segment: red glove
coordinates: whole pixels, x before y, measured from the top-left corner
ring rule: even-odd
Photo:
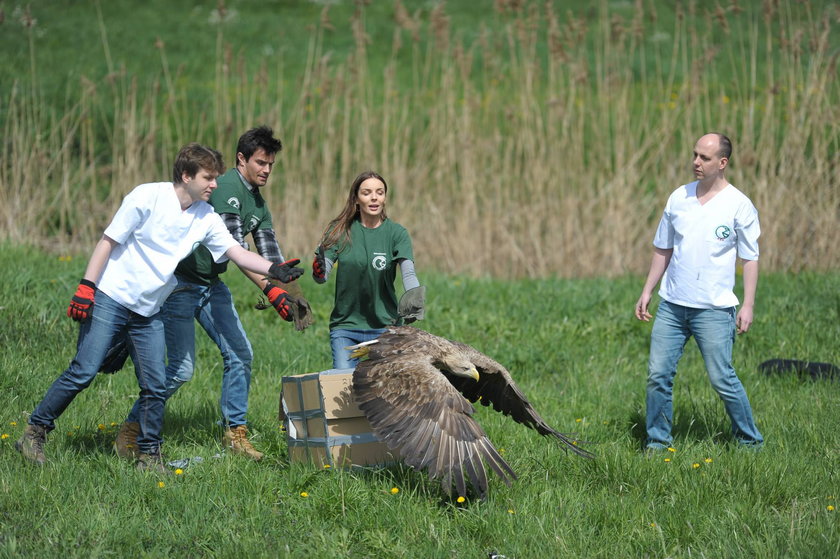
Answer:
[[[94,283],[86,279],[82,279],[75,293],[67,310],[67,316],[76,321],[83,321],[87,319],[92,315],[92,311],[94,304],[95,293],[96,287]]]
[[[319,246],[312,264],[312,274],[316,282],[321,283],[325,282],[325,259],[323,247]]]
[[[278,287],[268,284],[263,290],[269,301],[273,305],[280,316],[287,321],[293,321],[294,319],[291,307],[288,298],[288,292]]]

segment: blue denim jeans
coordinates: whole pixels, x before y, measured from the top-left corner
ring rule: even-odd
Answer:
[[[346,350],[347,347],[378,338],[386,329],[355,330],[351,329],[335,329],[330,331],[330,340],[333,359],[333,368],[338,369],[351,369],[355,367],[359,360],[350,358],[350,350]]]
[[[736,308],[718,309],[700,309],[685,307],[661,300],[652,330],[646,402],[647,410],[646,428],[647,432],[647,445],[652,447],[669,446],[673,443],[671,433],[673,417],[673,383],[678,363],[688,339],[693,335],[701,352],[711,384],[723,402],[732,424],[732,434],[739,443],[749,445],[760,445],[763,439],[754,422],[750,405],[745,391],[732,365],[732,353],[735,337]]]
[[[51,386],[30,417],[29,423],[54,429],[56,420],[80,392],[92,383],[112,342],[122,336],[127,338],[130,355],[134,363],[140,394],[134,406],[137,411],[136,420],[140,425],[140,434],[137,440],[140,453],[159,453],[161,444],[165,397],[164,327],[159,313],[149,317],[144,317],[129,310],[101,292],[97,291],[92,316],[81,324],[77,344],[77,353],[69,366]]]
[[[228,426],[246,425],[246,419],[253,353],[237,312],[229,289],[223,282],[218,281],[208,286],[187,282],[176,276],[179,283],[163,305],[161,313],[165,327],[167,363],[166,370],[166,399],[170,397],[186,382],[192,378],[195,365],[195,319],[219,348],[223,359],[222,389],[220,401],[223,425]],[[129,414],[127,421],[136,421],[138,411],[136,405]]]

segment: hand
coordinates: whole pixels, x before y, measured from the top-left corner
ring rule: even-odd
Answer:
[[[95,293],[96,287],[94,283],[86,279],[82,279],[67,309],[67,316],[78,322],[86,320],[92,315],[92,311],[94,304]]]
[[[648,306],[650,302],[650,296],[646,296],[645,294],[642,294],[636,304],[635,309],[635,315],[637,319],[643,321],[648,322],[652,316],[648,309]]]
[[[323,246],[319,245],[316,255],[312,263],[312,271],[313,279],[318,283],[324,283],[326,272],[326,266]]]
[[[418,286],[404,292],[398,303],[398,318],[401,319],[403,324],[410,324],[417,320],[422,320],[425,315],[425,286]]]
[[[294,267],[301,262],[299,259],[294,259],[281,263],[273,263],[269,269],[268,276],[272,279],[276,279],[283,283],[289,283],[300,277],[303,273],[303,269]]]
[[[269,301],[273,305],[280,316],[287,321],[293,321],[294,319],[292,309],[289,303],[288,292],[278,287],[268,284],[263,290]]]
[[[740,334],[746,333],[750,328],[753,321],[753,310],[751,306],[744,305],[738,312],[736,318],[736,323],[737,333]]]

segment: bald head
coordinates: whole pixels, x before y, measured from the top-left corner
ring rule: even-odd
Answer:
[[[698,145],[702,142],[708,142],[708,145],[716,145],[716,150],[717,154],[720,158],[731,159],[732,145],[730,138],[723,134],[719,133],[707,133],[698,140]]]
[[[718,133],[710,133],[701,137],[695,145],[693,163],[695,175],[698,179],[708,184],[723,179],[723,175],[731,153],[731,143],[727,137]]]

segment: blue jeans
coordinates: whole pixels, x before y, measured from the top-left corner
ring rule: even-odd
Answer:
[[[373,340],[379,337],[386,329],[355,330],[349,329],[335,329],[330,331],[330,340],[333,359],[333,368],[338,369],[354,369],[359,359],[350,359],[350,351],[346,347]]]
[[[732,365],[732,353],[735,337],[736,308],[718,309],[698,309],[681,306],[662,300],[659,306],[652,330],[646,402],[647,410],[647,445],[655,447],[672,445],[671,429],[673,418],[673,383],[678,363],[688,339],[693,335],[701,352],[711,384],[723,402],[732,424],[732,434],[739,443],[749,445],[760,445],[763,439],[754,422],[750,405],[745,391]]]
[[[140,394],[134,406],[137,411],[136,420],[140,425],[140,434],[137,440],[140,452],[154,454],[160,451],[165,399],[164,327],[159,313],[147,318],[131,311],[97,290],[92,316],[81,324],[77,345],[77,353],[70,365],[51,386],[29,419],[29,423],[42,426],[50,430],[55,428],[55,421],[81,391],[90,385],[96,376],[107,352],[113,342],[123,335],[127,338],[130,355],[134,363]]]
[[[253,353],[237,312],[229,289],[223,282],[217,281],[208,286],[187,282],[176,276],[179,283],[163,305],[161,313],[165,327],[167,360],[165,398],[169,398],[186,382],[192,378],[195,365],[195,319],[219,348],[223,359],[222,389],[220,402],[223,424],[231,427],[246,424],[246,419]],[[127,421],[136,421],[138,410],[136,405],[129,414]]]

